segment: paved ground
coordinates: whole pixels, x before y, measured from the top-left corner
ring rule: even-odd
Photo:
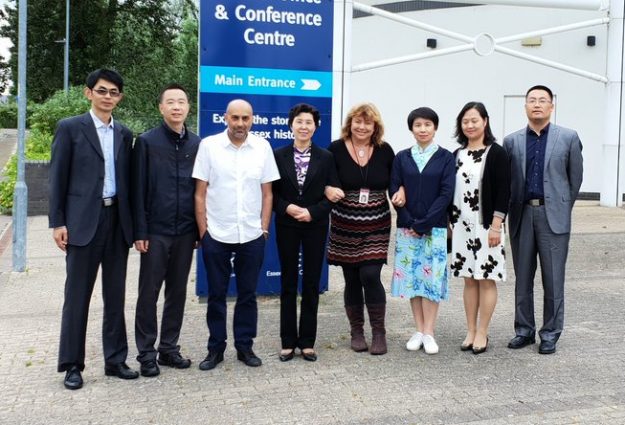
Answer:
[[[322,296],[319,311],[318,361],[312,364],[299,358],[284,364],[276,358],[279,347],[279,301],[275,298],[260,298],[259,336],[254,349],[264,360],[264,366],[252,370],[236,360],[232,346],[227,350],[225,362],[209,373],[196,368],[206,353],[205,305],[199,304],[193,292],[195,278],[190,279],[186,317],[180,342],[184,353],[193,359],[192,369],[181,371],[163,369],[160,377],[127,382],[104,376],[100,335],[102,308],[99,283],[93,295],[86,350],[85,387],[72,393],[62,387],[63,375],[55,372],[63,292],[64,264],[62,253],[54,246],[45,217],[30,217],[28,223],[28,270],[23,273],[11,273],[11,249],[0,256],[0,425],[33,424],[363,424],[625,424],[625,307],[625,209],[599,207],[591,202],[580,202],[575,208],[568,273],[566,327],[556,354],[549,356],[538,355],[536,346],[514,351],[505,347],[512,334],[514,277],[510,269],[510,281],[500,286],[499,301],[490,333],[491,348],[480,357],[458,350],[465,333],[461,281],[453,280],[450,301],[442,304],[437,334],[441,354],[433,356],[405,351],[404,345],[413,330],[407,301],[388,298],[389,354],[381,356],[350,352],[348,326],[342,307],[342,279],[337,268],[330,269],[330,291]],[[136,368],[133,330],[139,255],[133,252],[129,260],[127,300],[126,309],[130,351],[128,364]],[[388,266],[383,275],[386,286],[391,279]]]

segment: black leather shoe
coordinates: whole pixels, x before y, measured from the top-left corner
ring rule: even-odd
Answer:
[[[524,347],[535,343],[535,338],[533,337],[528,337],[517,335],[508,343],[508,348],[513,349],[519,349]]]
[[[190,367],[191,363],[190,359],[183,358],[179,352],[176,352],[171,354],[165,354],[163,353],[159,354],[158,364],[175,368],[180,369],[185,369]]]
[[[542,354],[552,354],[556,352],[556,342],[552,341],[541,341],[540,345],[539,346],[539,353]]]
[[[138,378],[139,374],[138,372],[131,369],[127,366],[125,362],[112,365],[105,365],[105,376],[115,376],[121,379],[129,380]]]
[[[304,359],[305,360],[309,361],[314,362],[317,360],[317,356],[315,352],[311,350],[312,351],[302,351],[302,356]]]
[[[155,360],[146,360],[148,361],[141,362],[140,370],[140,374],[145,377],[154,377],[159,375],[160,374],[160,370]]]
[[[205,359],[199,364],[199,369],[205,371],[213,369],[221,362],[224,360],[223,352],[219,352],[213,351],[215,352],[209,352]]]
[[[75,365],[68,370],[66,372],[64,383],[65,388],[72,390],[76,390],[82,388],[83,384],[83,381],[80,370]]]
[[[294,358],[294,354],[295,350],[291,348],[289,353],[285,354],[280,353],[279,358],[280,361],[284,362],[292,360]],[[286,351],[286,348],[285,350],[282,351]]]
[[[237,359],[241,361],[247,365],[247,366],[254,367],[258,367],[262,365],[262,360],[256,356],[254,352],[250,349],[249,351],[237,351]]]

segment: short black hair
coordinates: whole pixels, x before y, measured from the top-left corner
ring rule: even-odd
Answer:
[[[551,89],[546,86],[542,85],[535,85],[528,89],[526,93],[525,98],[527,98],[527,97],[531,91],[536,90],[542,90],[548,93],[549,96],[551,101],[553,101],[553,94],[551,90]]]
[[[86,81],[86,85],[89,89],[93,89],[100,78],[113,84],[117,87],[120,92],[123,92],[123,86],[124,84],[123,79],[119,73],[113,70],[104,68],[100,68],[93,71],[87,76]]]
[[[432,109],[428,107],[420,107],[410,112],[407,119],[408,128],[411,132],[415,120],[419,118],[425,119],[433,122],[435,129],[438,129],[439,118],[436,112]]]
[[[490,145],[496,141],[496,139],[492,132],[490,125],[490,119],[487,111],[483,103],[473,101],[467,103],[461,110],[456,119],[456,125],[455,136],[458,142],[462,147],[466,147],[468,143],[468,139],[462,130],[462,120],[467,111],[474,109],[478,112],[482,119],[486,120],[486,126],[484,130],[484,145],[486,146]]]
[[[309,113],[312,115],[314,123],[316,128],[318,128],[320,124],[320,114],[318,110],[313,106],[309,104],[304,103],[300,103],[291,108],[289,112],[288,122],[288,126],[290,129],[294,120],[299,114],[304,113]]]
[[[162,88],[159,94],[158,99],[158,101],[159,105],[162,101],[164,93],[169,90],[180,90],[184,92],[186,97],[187,97],[187,101],[189,101],[189,94],[187,90],[181,85],[178,83],[173,82],[168,84]]]

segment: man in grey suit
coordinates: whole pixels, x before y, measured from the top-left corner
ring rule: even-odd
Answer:
[[[504,146],[511,161],[511,194],[509,214],[509,228],[516,280],[515,297],[515,336],[508,344],[508,348],[517,349],[535,343],[535,331],[533,288],[538,256],[540,260],[544,295],[543,325],[539,332],[540,339],[539,354],[553,354],[556,350],[556,344],[563,329],[564,309],[564,290],[565,270],[571,226],[571,212],[582,182],[583,172],[582,145],[576,131],[549,123],[554,108],[552,91],[547,87],[539,85],[527,90],[525,107],[529,126],[504,137]]]
[[[133,240],[132,220],[129,197],[132,132],[112,118],[112,112],[122,97],[123,81],[118,72],[99,68],[87,77],[84,93],[91,103],[90,112],[62,120],[58,124],[52,144],[49,177],[49,227],[53,228],[53,238],[56,244],[66,255],[65,301],[63,306],[58,364],[58,372],[66,372],[64,386],[72,390],[81,388],[83,384],[81,373],[85,366],[85,342],[90,301],[98,271],[101,265],[103,308],[102,336],[106,375],[126,379],[136,379],[139,373],[130,369],[125,363],[128,351],[124,312],[125,284],[128,252]]]

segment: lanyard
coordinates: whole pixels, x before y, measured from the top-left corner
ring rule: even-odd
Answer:
[[[369,162],[371,161],[373,153],[372,154],[368,161],[366,166],[365,167],[364,174],[362,168],[363,168],[360,164],[358,153],[356,152],[355,147],[353,142],[350,137],[350,139],[351,144],[354,152],[354,156],[356,157],[356,161],[358,164],[358,168],[361,175],[361,177],[363,181],[363,187],[367,187],[368,172]]]

